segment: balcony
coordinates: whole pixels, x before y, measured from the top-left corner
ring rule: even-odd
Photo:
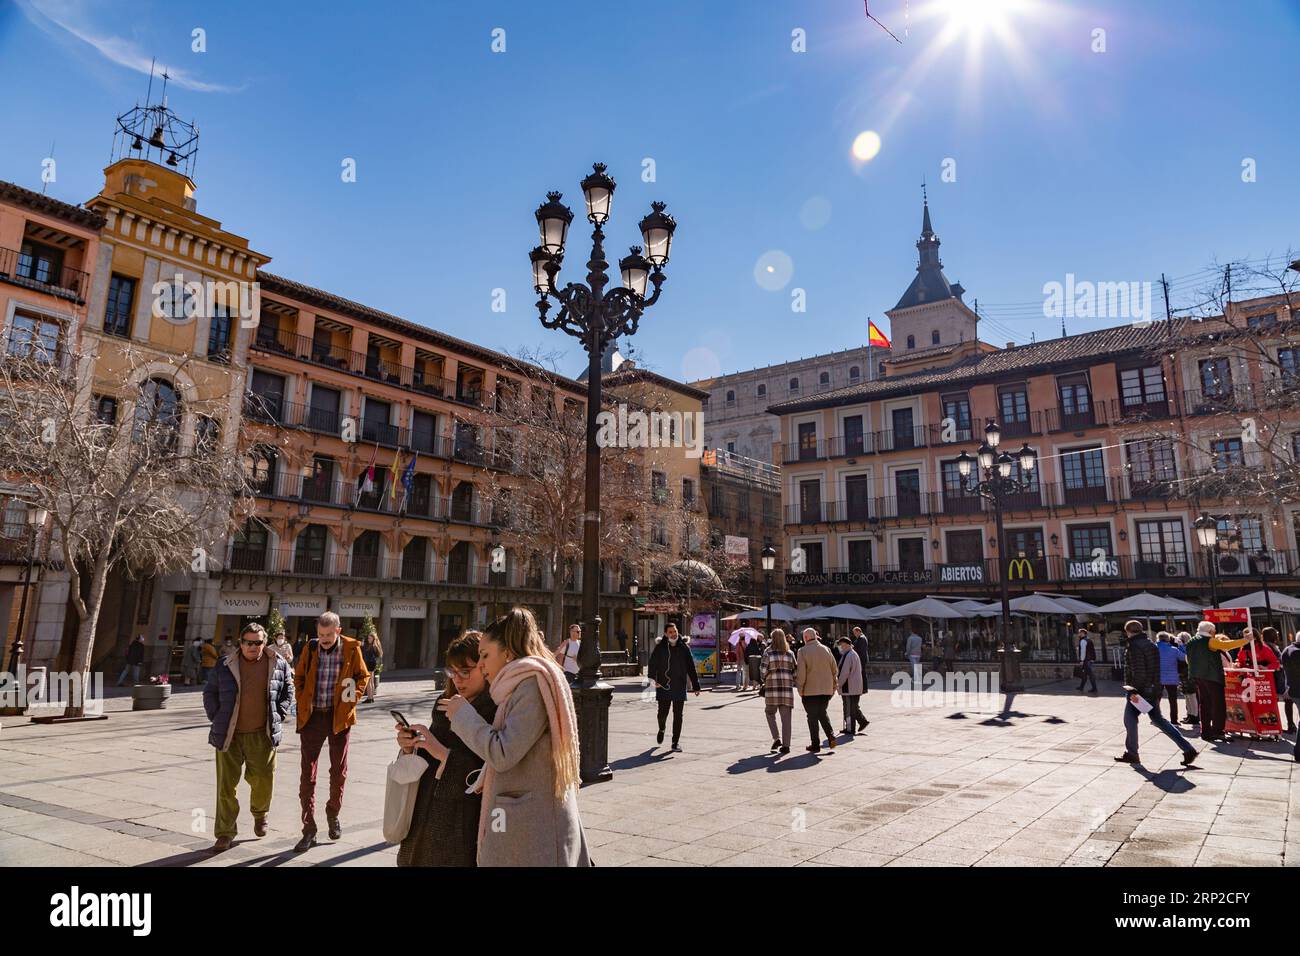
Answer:
[[[875,453],[875,433],[865,432],[860,434],[848,436],[843,435],[834,437],[828,440],[827,457],[833,458],[846,457],[853,457]]]
[[[84,304],[85,298],[89,290],[89,274],[83,271],[63,266],[46,273],[29,257],[25,263],[21,251],[7,248],[0,248],[0,281],[6,282]]]
[[[875,445],[877,452],[887,452],[925,448],[927,444],[927,427],[918,425],[910,428],[898,430],[883,430],[875,433]]]
[[[1021,417],[1005,418],[997,420],[1001,430],[1001,435],[1003,439],[1025,438],[1042,434],[1042,412],[1034,410]]]
[[[1167,477],[1149,478],[1130,478],[1127,497],[1136,500],[1167,500],[1177,496],[1178,490],[1178,481],[1176,475],[1171,474]]]
[[[1247,385],[1234,386],[1226,384],[1212,389],[1199,388],[1186,390],[1182,393],[1182,406],[1188,415],[1198,416],[1203,415],[1232,414],[1255,409],[1254,389]]]
[[[312,338],[260,323],[250,347],[255,350],[284,356],[345,372],[377,382],[476,407],[489,408],[496,402],[493,394],[482,389],[481,385],[464,379],[458,381],[430,375],[428,369],[403,365],[346,349],[334,343],[317,342]]]
[[[1115,424],[1141,423],[1173,417],[1175,413],[1174,401],[1164,396],[1133,396],[1109,400],[1110,420]]]
[[[787,464],[808,461],[823,460],[828,457],[827,440],[809,440],[804,442],[786,443],[782,445],[782,454],[783,462]]]
[[[958,426],[954,420],[951,431],[943,424],[929,425],[929,443],[931,447],[941,447],[947,445],[967,445],[974,442],[974,434],[970,425]],[[982,434],[979,439],[982,441]]]
[[[1044,414],[1046,426],[1048,433],[1081,431],[1093,427],[1104,426],[1108,423],[1104,405],[1093,404],[1085,410],[1068,411],[1059,407],[1047,409]]]

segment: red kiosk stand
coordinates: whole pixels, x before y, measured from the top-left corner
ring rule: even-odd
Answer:
[[[1226,719],[1225,730],[1229,733],[1271,739],[1280,738],[1281,732],[1275,684],[1271,670],[1258,667],[1253,642],[1250,646],[1252,666],[1248,668],[1224,666]],[[1216,629],[1225,624],[1241,624],[1251,627],[1249,608],[1204,609],[1204,619],[1216,624]]]

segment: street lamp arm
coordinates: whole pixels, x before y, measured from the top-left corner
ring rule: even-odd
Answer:
[[[539,301],[538,306],[543,326],[549,329],[558,329],[576,338],[583,339],[588,337],[587,323],[592,297],[590,290],[584,285],[572,283],[563,290],[551,293],[561,304],[560,312],[553,318],[548,318],[546,311],[550,306],[545,296]]]

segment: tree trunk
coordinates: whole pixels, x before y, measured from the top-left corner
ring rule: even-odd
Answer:
[[[551,600],[548,612],[547,639],[548,646],[555,648],[562,642],[567,635],[563,633],[564,623],[563,609],[565,588],[565,579],[562,569],[553,576]]]
[[[94,640],[108,573],[108,562],[106,553],[96,560],[91,583],[91,591],[79,623],[76,646],[73,660],[80,668],[80,686],[83,692],[81,701],[76,703],[69,701],[64,713],[65,717],[84,717],[84,692],[90,686],[89,681],[93,657]],[[72,583],[78,590],[78,601],[81,583],[80,574],[74,574]]]

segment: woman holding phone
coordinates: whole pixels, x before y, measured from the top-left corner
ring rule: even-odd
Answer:
[[[484,762],[453,733],[447,716],[435,706],[429,726],[396,724],[398,743],[406,753],[417,752],[431,764],[421,777],[410,828],[400,846],[397,862],[399,866],[475,866],[481,794],[468,792]],[[469,630],[451,643],[446,653],[446,671],[450,679],[440,699],[455,698],[462,701],[484,721],[492,722],[497,708],[488,690],[487,681],[479,663],[481,633]]]
[[[443,697],[436,705],[449,716],[452,731],[485,761],[478,784],[484,796],[478,829],[478,866],[591,866],[578,808],[579,756],[576,721],[571,693],[563,672],[542,639],[531,611],[517,606],[487,629],[479,645],[479,660],[498,708],[494,718],[487,719],[463,697]]]

